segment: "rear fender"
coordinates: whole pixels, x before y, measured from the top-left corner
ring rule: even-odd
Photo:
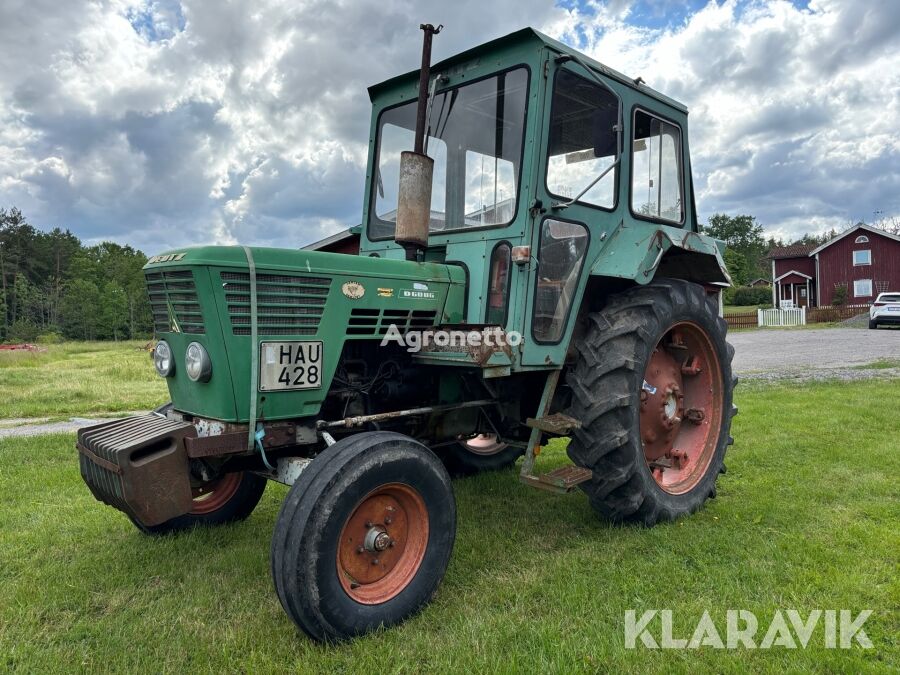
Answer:
[[[700,283],[731,285],[731,280],[723,260],[724,243],[711,237],[678,228],[663,226],[651,228],[641,224],[627,225],[623,223],[614,232],[591,268],[591,275],[628,279],[640,284],[649,283],[657,275],[684,279]]]

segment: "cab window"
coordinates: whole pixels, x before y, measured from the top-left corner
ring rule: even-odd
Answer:
[[[547,219],[542,223],[537,264],[537,275],[532,330],[533,337],[539,343],[559,343],[565,332],[568,317],[578,285],[582,265],[589,241],[588,232],[584,224]]]
[[[431,213],[429,231],[433,233],[509,224],[515,218],[523,152],[529,75],[525,66],[517,68],[435,93],[428,105],[426,151],[434,160]],[[371,240],[393,237],[397,214],[400,152],[413,149],[417,102],[413,101],[382,111],[378,121],[376,169],[373,179],[371,207],[368,229]]]
[[[638,109],[633,117],[631,210],[636,215],[659,220],[681,223],[684,217],[681,158],[682,154],[682,141],[679,127]]]
[[[553,93],[548,150],[547,187],[549,194],[568,200],[577,195],[615,161],[617,140],[615,128],[618,118],[618,100],[609,90],[564,68],[557,73]],[[613,169],[580,198],[578,202],[606,208],[613,208],[615,204],[616,169]]]

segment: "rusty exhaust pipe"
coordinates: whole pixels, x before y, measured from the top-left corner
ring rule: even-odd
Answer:
[[[405,151],[401,153],[397,219],[394,240],[406,250],[406,260],[418,260],[420,251],[427,247],[430,218],[432,190],[433,160],[424,153],[424,145],[431,57],[432,37],[440,32],[442,26],[435,27],[430,24],[421,24],[420,29],[424,31],[417,109],[416,125],[413,151]]]

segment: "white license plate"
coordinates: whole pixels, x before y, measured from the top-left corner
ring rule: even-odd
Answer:
[[[900,307],[889,306],[887,309],[892,312],[896,311],[900,311]]]
[[[283,342],[260,342],[259,391],[267,391],[312,389],[321,387],[323,343],[319,341],[287,341]]]

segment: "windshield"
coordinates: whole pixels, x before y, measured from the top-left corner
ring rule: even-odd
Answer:
[[[430,231],[436,232],[509,224],[515,216],[523,144],[528,81],[528,72],[523,66],[497,75],[438,93],[429,102],[427,153],[434,161]],[[369,220],[369,239],[380,239],[393,237],[396,219],[400,153],[413,148],[417,101],[412,102],[384,111],[379,118],[376,161]]]

